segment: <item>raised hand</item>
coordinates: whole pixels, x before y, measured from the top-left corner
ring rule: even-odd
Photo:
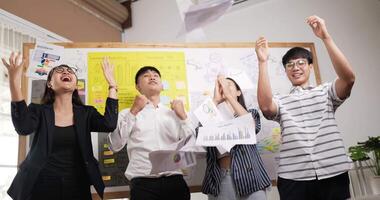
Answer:
[[[175,113],[181,120],[185,120],[187,117],[186,111],[185,111],[183,102],[181,101],[183,100],[174,99],[176,100],[174,100],[170,102],[171,106],[171,108]]]
[[[117,84],[114,77],[114,65],[109,62],[109,58],[108,57],[104,57],[102,64],[102,68],[104,76],[106,80],[110,87],[111,86],[117,86]]]
[[[325,22],[323,19],[315,15],[311,16],[306,19],[306,23],[311,27],[315,35],[321,39],[326,39],[330,38],[330,36],[327,30]]]
[[[255,49],[259,62],[266,62],[268,60],[269,54],[268,46],[268,42],[264,37],[260,37],[256,42]]]
[[[22,55],[20,53],[16,53],[12,52],[9,59],[9,63],[6,62],[5,58],[2,58],[2,61],[5,67],[7,68],[9,76],[9,81],[21,81],[22,75],[23,70],[24,60],[21,59]]]
[[[218,76],[218,79],[217,79],[221,89],[222,96],[224,100],[231,98],[233,98],[233,97],[231,93],[227,82],[225,77],[223,76]]]
[[[21,101],[23,98],[21,88],[21,82],[23,70],[24,60],[21,59],[21,54],[12,52],[9,59],[9,64],[3,57],[2,59],[3,65],[7,68],[9,76],[9,80],[11,96],[11,100],[14,101]]]
[[[214,93],[213,102],[217,105],[221,103],[222,101],[223,103],[222,91],[222,87],[221,89],[220,84],[218,78],[218,77],[222,75],[218,75],[218,76],[215,82]]]
[[[142,95],[137,95],[134,100],[134,102],[130,110],[131,113],[136,116],[146,105],[147,103],[148,105],[149,101],[146,96]]]

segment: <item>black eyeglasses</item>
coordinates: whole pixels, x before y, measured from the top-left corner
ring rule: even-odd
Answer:
[[[54,72],[61,73],[63,73],[65,70],[65,68],[67,72],[71,74],[76,74],[77,71],[79,71],[75,68],[70,67],[66,66],[60,66],[53,68]]]

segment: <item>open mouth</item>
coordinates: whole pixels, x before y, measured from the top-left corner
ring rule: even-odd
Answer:
[[[71,82],[71,77],[67,76],[63,76],[62,78],[61,76],[61,81],[66,82]]]
[[[292,74],[292,77],[295,78],[299,78],[304,74],[300,73],[295,73],[297,74]]]

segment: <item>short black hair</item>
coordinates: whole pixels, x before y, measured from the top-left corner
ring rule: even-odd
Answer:
[[[137,86],[138,80],[138,78],[142,75],[146,73],[148,71],[153,71],[155,72],[161,77],[160,71],[155,67],[151,66],[145,66],[141,68],[137,71],[137,72],[135,76],[135,83]]]
[[[300,47],[294,47],[292,48],[286,52],[287,53],[283,56],[282,61],[283,66],[285,67],[286,64],[291,60],[301,58],[307,59],[309,65],[313,63],[313,59],[312,55],[310,51],[304,48]]]

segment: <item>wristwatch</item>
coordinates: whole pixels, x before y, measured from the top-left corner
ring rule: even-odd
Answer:
[[[110,90],[111,89],[115,89],[116,92],[118,92],[118,87],[115,85],[111,85],[107,88]]]

